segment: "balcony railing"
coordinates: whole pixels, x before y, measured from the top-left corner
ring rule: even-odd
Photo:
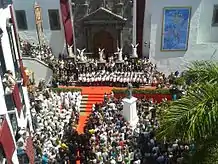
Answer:
[[[4,74],[3,79],[3,85],[5,93],[6,95],[10,94],[8,95],[12,94],[12,93],[14,89],[15,83],[16,85],[16,80],[14,79],[13,74],[9,71],[8,71]]]

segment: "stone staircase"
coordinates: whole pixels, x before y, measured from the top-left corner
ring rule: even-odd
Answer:
[[[104,95],[100,94],[93,93],[88,95],[83,95],[81,102],[80,108],[80,112],[90,112],[88,113],[92,112],[92,108],[93,104],[99,103],[103,103],[102,102],[104,99]]]

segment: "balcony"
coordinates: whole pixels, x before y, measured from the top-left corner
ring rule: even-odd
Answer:
[[[8,72],[7,70],[3,77],[3,85],[6,96],[7,95],[13,94],[12,93],[14,89],[15,84],[16,86],[16,79],[14,79],[12,72],[8,70]]]

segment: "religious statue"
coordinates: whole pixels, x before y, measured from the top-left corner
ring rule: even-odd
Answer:
[[[78,54],[79,52],[79,57],[78,58],[81,62],[85,62],[84,51],[87,49],[85,48],[81,50],[77,48]]]
[[[133,45],[135,44],[131,44],[132,48],[132,52],[133,52],[132,56],[133,58],[137,58],[138,56],[137,52],[137,48],[139,44]]]
[[[73,45],[69,46],[68,47],[69,57],[73,58],[75,56],[73,52]]]
[[[99,54],[99,61],[104,61],[103,57],[104,53],[104,50],[106,49],[100,49],[100,47],[98,52]]]
[[[118,61],[123,61],[122,52],[122,48],[117,47],[117,52],[113,53],[116,55],[118,55]]]
[[[127,98],[131,99],[132,97],[132,89],[133,87],[131,83],[128,83],[127,90]]]

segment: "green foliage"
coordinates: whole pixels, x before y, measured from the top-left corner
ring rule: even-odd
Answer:
[[[176,83],[181,84],[184,80],[189,83],[191,81],[190,85],[187,88],[187,94],[180,99],[176,101],[171,102],[168,107],[164,106],[164,110],[159,117],[160,119],[160,128],[158,131],[158,138],[168,137],[174,139],[179,138],[185,141],[189,141],[194,140],[197,150],[189,160],[187,163],[198,164],[214,164],[218,163],[218,136],[216,131],[218,127],[218,82],[218,63],[206,61],[197,61],[193,62],[185,73],[182,79],[177,79]]]
[[[82,91],[82,89],[80,88],[52,88],[53,91],[58,93],[63,92],[70,92],[68,91],[73,92]]]
[[[214,62],[206,61],[194,61],[189,67],[187,71],[184,76],[187,81],[192,80],[193,83],[203,83],[207,82],[216,83],[218,82],[218,63]]]
[[[161,121],[161,126],[159,135],[163,137],[166,136],[173,136],[181,138],[185,140],[190,140],[194,139],[195,141],[199,141],[207,135],[212,135],[217,123],[218,117],[216,114],[218,111],[218,86],[208,83],[203,85],[190,88],[187,95],[178,100],[173,102],[169,107],[165,113],[165,115]]]
[[[185,77],[181,76],[183,77],[179,77],[175,79],[174,84],[177,85],[181,86],[185,84]]]
[[[170,93],[169,89],[133,89],[132,93],[135,94],[170,94]],[[112,92],[113,90],[114,94],[126,94],[126,89],[113,89]]]
[[[201,148],[197,150],[197,151],[194,155],[191,160],[193,161],[190,161],[194,164],[218,164],[218,135],[217,132],[214,136],[210,137],[205,140],[201,141]]]

